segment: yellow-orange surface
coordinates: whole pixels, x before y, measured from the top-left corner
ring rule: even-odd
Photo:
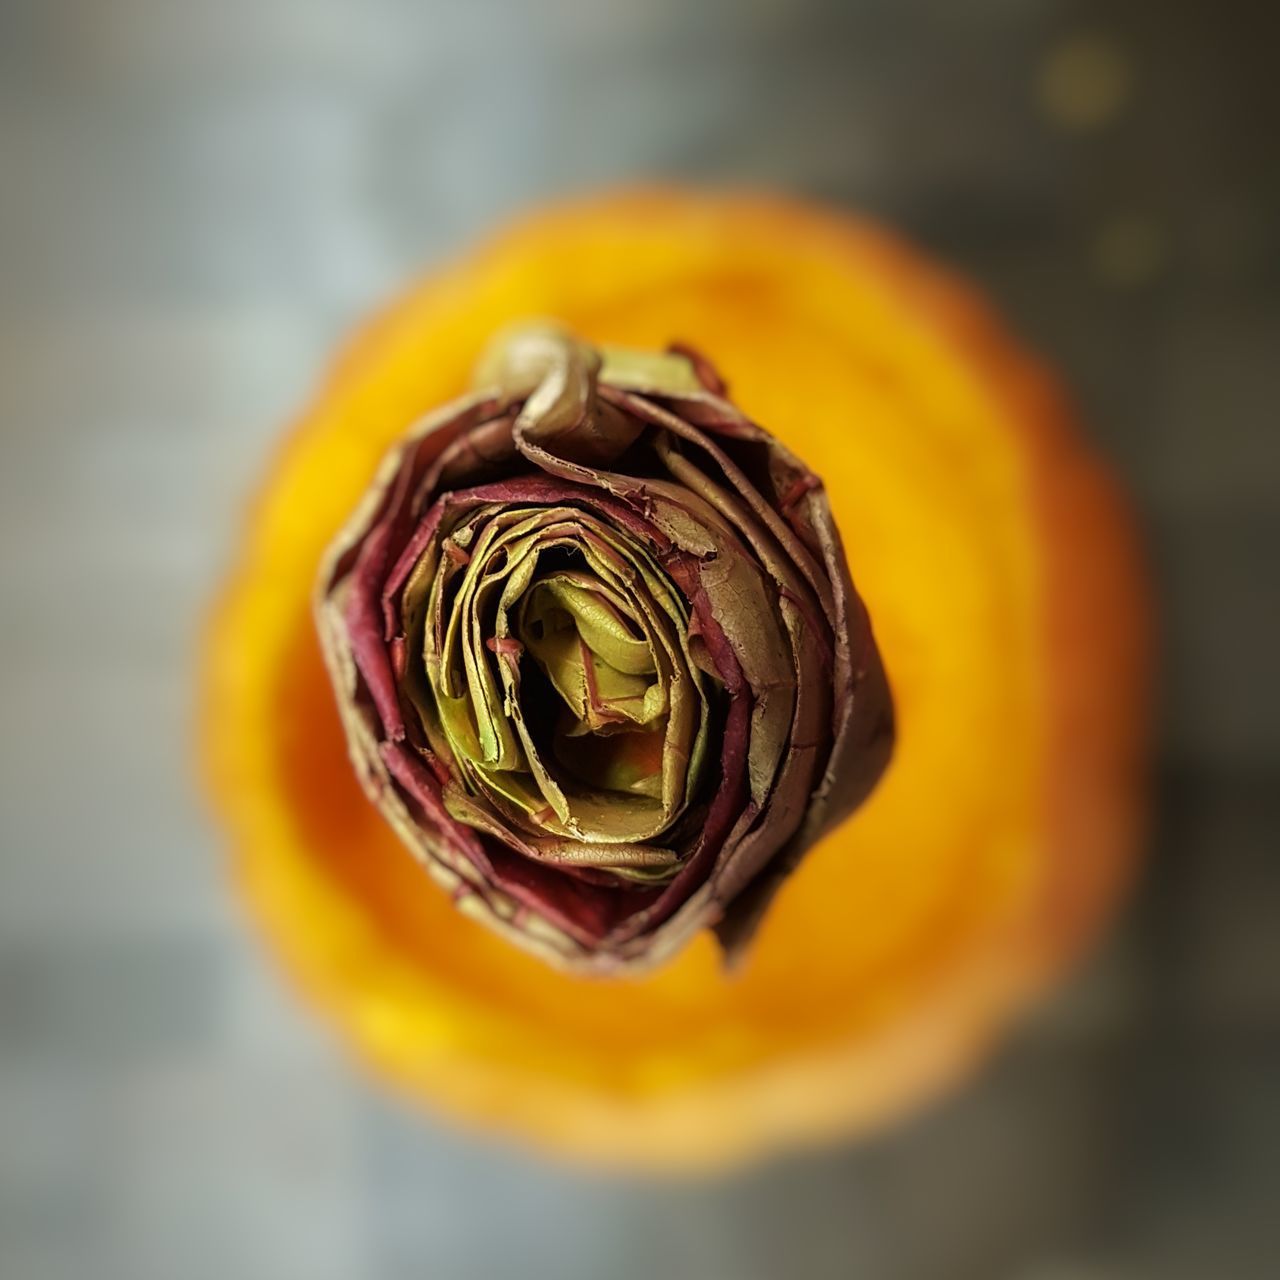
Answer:
[[[968,289],[883,233],[847,218],[776,199],[636,190],[560,206],[530,218],[414,288],[355,339],[292,432],[267,477],[209,638],[204,687],[204,753],[243,889],[261,925],[298,979],[368,1063],[438,1109],[591,1159],[659,1167],[706,1166],[883,1122],[958,1074],[1009,1015],[1078,952],[1129,878],[1137,834],[1142,750],[1145,600],[1130,533],[1113,491],[1076,436],[1051,379],[1010,340]],[[725,974],[709,936],[650,978],[610,983],[561,975],[460,916],[383,825],[353,779],[310,617],[311,592],[320,552],[355,505],[385,448],[421,414],[465,390],[473,360],[500,325],[527,317],[554,317],[594,341],[655,348],[683,340],[708,354],[728,380],[731,397],[825,477],[857,586],[868,605],[896,700],[899,740],[888,774],[864,809],[816,849],[781,894],[741,970]]]

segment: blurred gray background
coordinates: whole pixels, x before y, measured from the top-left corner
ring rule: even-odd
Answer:
[[[845,0],[0,0],[0,1275],[7,1280],[297,1280],[868,1277],[872,1280],[1248,1280],[1280,1274],[1280,737],[1275,666],[1280,630],[1274,567],[1280,540],[1280,102],[1276,6],[1163,0]],[[587,1175],[421,1119],[372,1090],[292,998],[233,904],[190,765],[194,637],[262,462],[342,334],[403,279],[538,198],[647,175],[771,185],[881,214],[985,283],[1020,330],[1065,369],[1101,445],[1130,484],[1145,518],[1165,616],[1158,831],[1144,888],[1105,952],[966,1089],[899,1131],[854,1150],[786,1160],[713,1185],[665,1186]]]

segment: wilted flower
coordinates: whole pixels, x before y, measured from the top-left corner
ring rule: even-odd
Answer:
[[[650,965],[711,925],[731,952],[747,940],[780,882],[821,834],[860,804],[884,768],[892,738],[892,712],[879,657],[818,477],[725,398],[721,381],[703,357],[677,347],[662,355],[595,349],[551,328],[528,328],[497,343],[478,369],[475,392],[431,415],[396,447],[323,563],[316,610],[351,754],[366,792],[414,853],[464,909],[562,966],[605,973]]]

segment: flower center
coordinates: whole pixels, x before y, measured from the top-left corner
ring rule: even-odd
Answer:
[[[601,515],[572,506],[487,506],[472,509],[440,536],[405,589],[405,617],[420,618],[420,637],[409,636],[421,659],[426,688],[411,696],[428,731],[443,734],[467,796],[452,798],[456,817],[487,830],[491,820],[520,829],[529,838],[581,842],[582,856],[627,878],[663,879],[678,870],[678,856],[662,842],[696,797],[711,736],[713,680],[693,661],[687,602],[643,540]]]

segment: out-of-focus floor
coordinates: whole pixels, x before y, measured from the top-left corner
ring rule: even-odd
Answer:
[[[1274,563],[1280,540],[1280,183],[1275,12],[1263,4],[951,0],[499,0],[0,0],[0,1274],[8,1280],[331,1280],[642,1277],[868,1277],[872,1280],[1250,1280],[1280,1272],[1280,731],[1275,663],[1280,634]],[[1106,951],[967,1088],[907,1127],[860,1148],[785,1161],[717,1185],[661,1187],[584,1175],[420,1119],[371,1089],[293,999],[235,909],[190,765],[193,643],[253,478],[340,335],[406,275],[538,197],[643,174],[776,185],[885,215],[986,283],[1019,328],[1066,370],[1102,445],[1134,490],[1148,529],[1165,621],[1159,824],[1143,892]]]

